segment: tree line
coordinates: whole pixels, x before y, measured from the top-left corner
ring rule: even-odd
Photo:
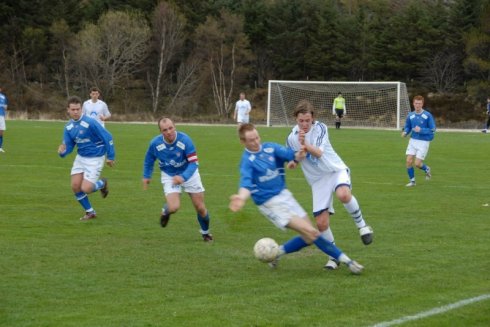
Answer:
[[[13,102],[10,108],[37,111],[57,110],[69,94],[87,95],[90,87],[99,86],[106,100],[113,101],[112,109],[122,113],[135,112],[165,113],[182,116],[210,115],[228,117],[239,92],[265,89],[268,79],[344,81],[403,81],[411,88],[441,94],[458,94],[477,107],[490,95],[490,0],[204,0],[200,1],[180,0],[157,1],[153,0],[4,0],[0,5],[0,82]]]

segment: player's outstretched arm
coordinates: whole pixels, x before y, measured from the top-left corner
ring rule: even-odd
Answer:
[[[242,209],[245,204],[246,200],[250,197],[250,191],[247,189],[242,187],[241,189],[240,187],[238,194],[234,194],[230,196],[230,202],[229,207],[231,211],[236,212]]]
[[[149,183],[150,185],[151,179],[149,178],[143,178],[142,181],[143,186],[143,190],[147,190],[148,188]]]

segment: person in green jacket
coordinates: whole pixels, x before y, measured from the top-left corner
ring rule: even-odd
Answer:
[[[341,120],[344,115],[346,115],[346,111],[345,100],[343,97],[341,92],[339,92],[337,97],[334,100],[332,108],[332,113],[337,116],[336,119],[335,125],[336,129],[340,129],[341,124]]]

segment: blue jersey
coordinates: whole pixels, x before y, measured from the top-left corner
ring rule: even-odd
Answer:
[[[262,143],[260,150],[256,152],[252,152],[246,149],[243,154],[240,165],[240,187],[247,188],[251,193],[252,200],[258,205],[260,205],[277,195],[286,188],[284,167],[285,163],[295,158],[295,153],[292,149],[273,143]]]
[[[194,173],[198,167],[198,159],[195,147],[191,139],[187,134],[177,131],[176,137],[173,143],[170,144],[165,141],[163,135],[159,135],[152,139],[146,154],[144,162],[144,169],[143,174],[144,178],[151,178],[155,160],[159,161],[160,170],[170,176],[180,175],[186,182]]]
[[[434,119],[430,112],[423,110],[419,115],[414,111],[408,114],[405,125],[404,132],[408,135],[411,131],[411,138],[418,140],[429,141],[433,140],[436,128]],[[417,126],[421,127],[419,132],[412,131]]]
[[[87,157],[98,157],[106,155],[108,160],[115,160],[115,152],[112,135],[106,130],[95,120],[83,114],[80,119],[76,121],[72,119],[65,125],[63,138],[63,142],[66,146],[66,151],[60,154],[61,157],[64,157],[71,153],[74,149],[75,145],[79,148],[77,152],[80,156]]]
[[[8,104],[8,100],[6,96],[2,93],[0,93],[0,116],[5,116],[5,108]]]

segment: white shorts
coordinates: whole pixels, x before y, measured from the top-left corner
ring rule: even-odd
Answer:
[[[246,124],[244,123],[249,123],[249,115],[239,115],[237,118],[237,122],[239,123]]]
[[[331,173],[326,174],[321,178],[311,185],[312,190],[313,204],[313,212],[315,216],[315,214],[327,209],[332,215],[335,211],[333,205],[334,194],[336,190],[339,186],[345,185],[351,188],[351,182],[350,175],[348,169],[344,169],[339,171]]]
[[[78,173],[83,173],[83,178],[88,181],[94,184],[98,181],[105,162],[105,156],[97,157],[84,157],[77,155],[73,164],[73,166],[71,171],[71,175],[80,174]]]
[[[307,214],[301,206],[295,199],[290,191],[285,188],[281,193],[268,200],[268,201],[258,206],[261,213],[265,216],[275,225],[279,228],[284,230],[291,220],[296,217],[301,218],[307,218]]]
[[[166,195],[170,193],[182,193],[182,191],[189,193],[201,193],[205,191],[201,180],[200,175],[198,170],[196,170],[190,179],[189,179],[180,185],[173,185],[173,177],[167,174],[162,171],[161,174],[161,182],[163,186],[163,190]]]
[[[430,143],[431,142],[427,141],[412,139],[412,137],[409,141],[406,152],[406,155],[410,155],[415,156],[419,159],[424,160],[427,155],[429,148]]]
[[[0,130],[6,130],[6,125],[5,116],[0,116]]]

